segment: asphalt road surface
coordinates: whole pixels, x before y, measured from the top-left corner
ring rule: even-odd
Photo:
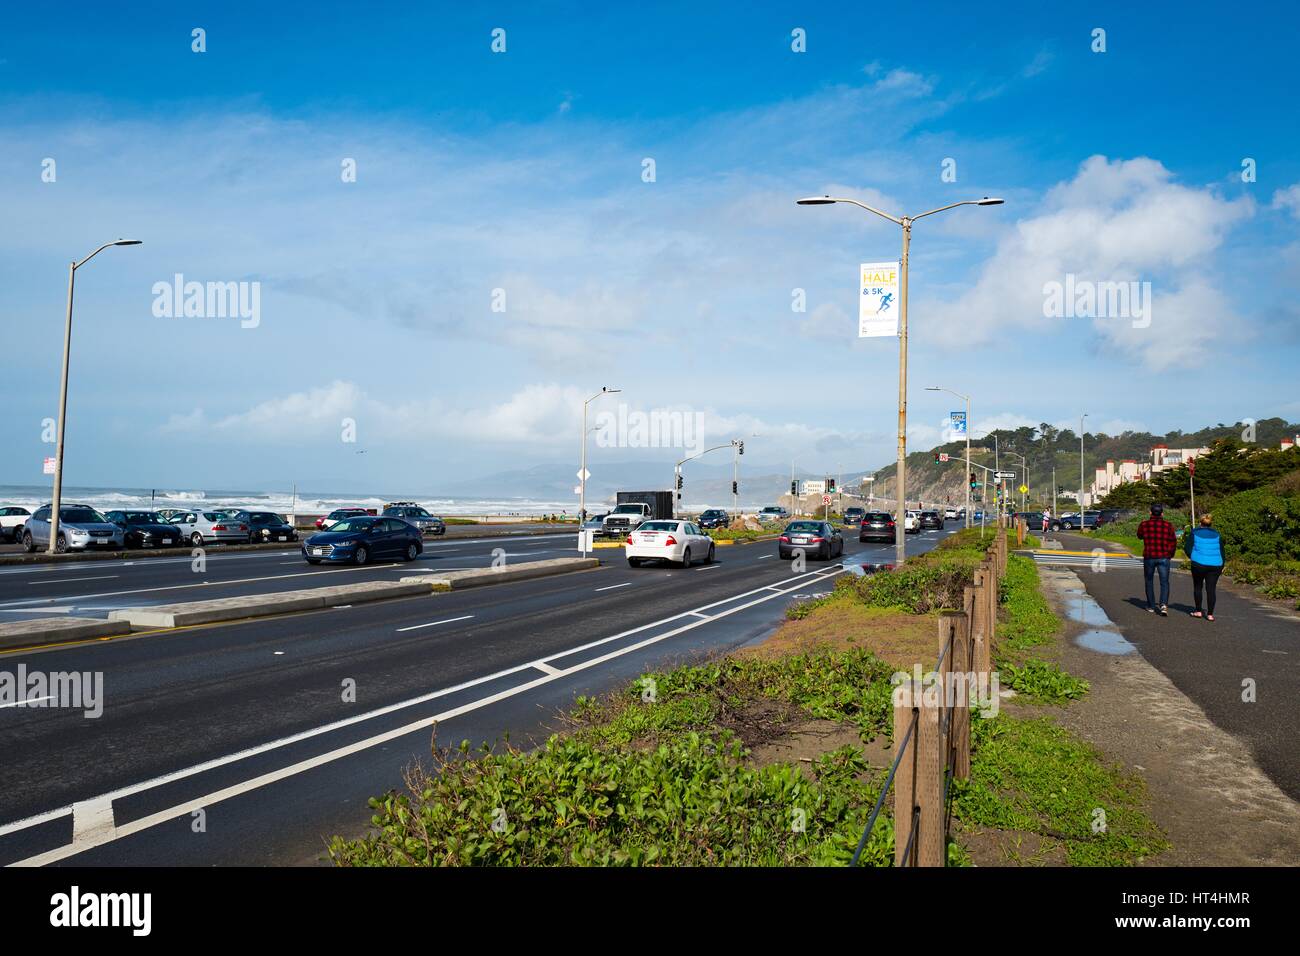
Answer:
[[[517,745],[541,739],[575,695],[606,692],[647,671],[735,648],[769,634],[790,601],[829,590],[838,575],[892,559],[892,545],[862,545],[848,536],[844,560],[809,562],[802,574],[777,557],[775,541],[718,548],[716,563],[687,569],[627,566],[620,550],[600,550],[601,568],[527,582],[219,625],[176,629],[102,642],[0,655],[0,671],[97,672],[104,676],[103,715],[88,719],[81,710],[27,707],[0,708],[0,864],[162,865],[309,864],[321,861],[330,835],[358,836],[368,825],[367,798],[402,786],[402,769],[428,755],[435,720],[439,745],[512,739]],[[193,582],[188,562],[92,562],[71,582],[64,566],[24,577],[0,575],[0,618],[29,614],[33,599],[89,614],[110,607],[264,589],[294,588],[410,572],[410,564],[285,578],[316,571],[289,552],[209,558],[205,584]],[[575,543],[571,535],[542,538],[450,541],[429,550],[422,567],[480,567],[502,546],[513,561],[552,556]],[[907,540],[910,554],[930,549],[949,532],[926,532]]]

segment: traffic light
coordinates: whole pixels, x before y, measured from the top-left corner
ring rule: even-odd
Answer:
[[[790,487],[790,493],[793,497],[797,495],[797,481],[792,480]]]
[[[734,481],[732,483],[732,494],[734,495],[738,494],[738,482]]]
[[[738,452],[739,456],[744,454],[744,441],[739,442]]]
[[[834,494],[836,490],[836,483],[834,478],[826,478],[826,494]]]
[[[682,474],[678,473],[676,477],[676,488],[680,491],[683,487],[683,478]]]
[[[973,488],[977,486],[976,474],[972,470],[969,474],[969,485]]]

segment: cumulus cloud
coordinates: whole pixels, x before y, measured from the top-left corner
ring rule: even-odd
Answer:
[[[966,345],[987,342],[1010,331],[1036,331],[1052,337],[1067,331],[1072,323],[1089,322],[1094,347],[1123,346],[1111,353],[1124,360],[1133,358],[1154,369],[1205,360],[1215,342],[1243,327],[1227,296],[1212,280],[1213,257],[1231,229],[1255,211],[1251,199],[1225,200],[1210,190],[1180,185],[1162,164],[1152,159],[1112,160],[1096,155],[1084,162],[1073,179],[1051,188],[1034,214],[1020,220],[999,244],[969,289],[954,299],[933,307],[951,343]],[[1049,286],[1069,283],[1121,283],[1150,283],[1152,300],[1149,326],[1141,315],[1074,317],[1044,315]]]

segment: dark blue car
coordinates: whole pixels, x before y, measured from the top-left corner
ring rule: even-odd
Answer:
[[[345,562],[363,565],[373,560],[392,559],[416,560],[423,550],[422,533],[409,523],[397,518],[362,516],[352,516],[337,522],[327,531],[317,533],[305,539],[302,545],[302,554],[309,563],[318,564],[322,562]]]

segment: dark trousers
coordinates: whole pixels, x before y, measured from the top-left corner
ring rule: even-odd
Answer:
[[[1202,593],[1204,588],[1207,613],[1213,614],[1216,606],[1216,592],[1217,582],[1222,571],[1222,566],[1207,566],[1191,561],[1190,566],[1193,581],[1195,608],[1198,611],[1202,610]]]
[[[1170,558],[1143,558],[1143,565],[1146,599],[1148,607],[1154,606],[1156,602],[1154,600],[1153,576],[1158,570],[1160,582],[1160,596],[1159,605],[1168,605],[1169,594]]]

